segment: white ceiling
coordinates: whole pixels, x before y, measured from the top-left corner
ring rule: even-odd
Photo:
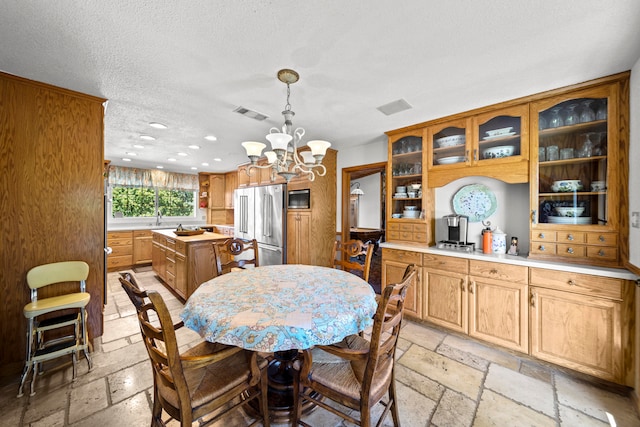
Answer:
[[[327,139],[337,150],[384,140],[384,132],[450,114],[631,69],[640,56],[640,2],[636,0],[406,0],[402,1],[362,0],[285,1],[281,0],[58,0],[3,0],[0,4],[0,71],[109,99],[105,120],[105,156],[112,164],[150,168],[160,165],[175,172],[228,171],[247,161],[241,142],[247,140],[265,141],[264,137],[272,126],[281,127],[287,87],[275,77],[281,67],[299,71],[301,81],[291,86],[291,105],[296,114],[294,125],[306,128],[306,139]],[[414,108],[388,117],[380,113],[376,107],[403,98]],[[240,105],[270,116],[261,123],[231,112]],[[147,126],[151,121],[165,123],[170,129],[157,130]],[[158,139],[150,143],[139,140],[141,134],[153,135]],[[217,142],[204,141],[204,135],[217,135]],[[198,150],[186,148],[193,143],[202,147]],[[142,142],[145,149],[132,148]]]

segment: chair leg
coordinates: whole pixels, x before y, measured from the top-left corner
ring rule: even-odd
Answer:
[[[72,354],[72,381],[76,381],[77,375],[77,351],[73,351]]]
[[[18,396],[16,397],[23,397],[23,387],[26,379],[32,367],[32,360],[33,352],[32,354],[33,338],[34,322],[33,318],[29,318],[28,327],[26,341],[26,354],[25,367],[22,375],[21,380]]]
[[[261,408],[262,415],[263,421],[263,427],[270,427],[270,419],[268,405],[268,384],[267,367],[261,373],[260,385],[261,393],[259,397],[259,401]]]
[[[30,392],[30,396],[34,396],[35,394],[35,385],[36,379],[38,372],[38,362],[34,362],[33,365],[33,375],[31,383]]]
[[[89,353],[88,344],[88,336],[86,326],[86,309],[82,307],[81,312],[81,319],[82,333],[81,337],[82,341],[81,343],[83,346],[83,351],[88,364],[89,372],[92,368],[92,361]]]
[[[397,403],[394,373],[392,371],[392,378],[389,387],[389,404],[392,405],[390,409],[391,411],[394,424],[394,427],[400,427],[400,421],[398,407]]]
[[[299,371],[295,371],[293,378],[293,402],[292,425],[294,427],[298,427],[299,423],[302,413],[302,405],[304,401],[301,395],[301,389],[299,377]]]

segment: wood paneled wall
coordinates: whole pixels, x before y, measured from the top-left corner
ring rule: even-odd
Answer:
[[[0,281],[0,333],[3,341],[0,347],[0,380],[10,378],[21,371],[25,358],[26,321],[23,315],[23,307],[30,300],[26,279],[26,272],[36,265],[67,260],[83,260],[89,264],[90,272],[87,283],[91,298],[88,310],[90,340],[103,334],[104,257],[103,154],[104,139],[103,135],[104,99],[93,97],[0,73]],[[64,285],[53,287],[52,292],[59,292]]]

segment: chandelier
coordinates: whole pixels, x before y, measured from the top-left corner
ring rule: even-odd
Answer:
[[[306,175],[310,181],[314,180],[316,175],[323,177],[326,173],[326,167],[321,163],[331,143],[321,140],[312,140],[306,143],[310,150],[303,150],[298,153],[298,145],[305,133],[304,128],[293,129],[292,118],[295,114],[291,109],[290,100],[290,85],[299,80],[299,75],[296,71],[289,69],[283,69],[277,72],[277,79],[287,85],[287,100],[285,108],[282,113],[285,119],[284,123],[281,129],[273,127],[265,137],[271,144],[271,150],[264,153],[267,159],[267,163],[259,166],[258,161],[266,144],[255,141],[247,141],[242,143],[252,164],[246,168],[246,172],[249,176],[255,168],[271,168],[271,181],[275,180],[275,174],[282,176],[287,182],[300,174]]]

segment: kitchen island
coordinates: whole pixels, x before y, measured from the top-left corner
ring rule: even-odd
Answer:
[[[201,284],[217,275],[216,263],[213,244],[228,239],[228,235],[210,232],[204,232],[203,234],[187,236],[177,236],[173,230],[152,230],[153,239],[152,256],[152,266],[154,271],[167,287],[183,300],[187,299],[195,290]]]

